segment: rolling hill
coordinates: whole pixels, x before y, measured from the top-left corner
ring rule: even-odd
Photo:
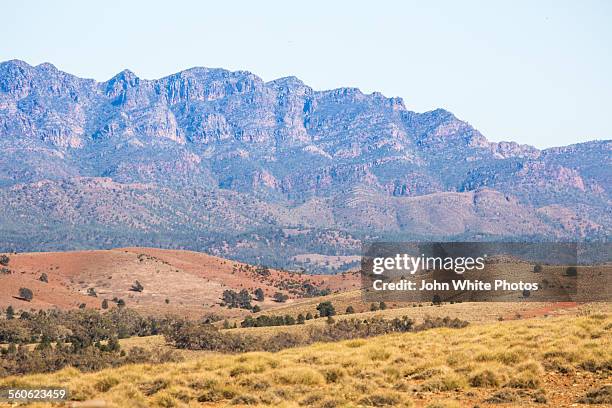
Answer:
[[[176,314],[199,318],[206,315],[239,316],[249,312],[242,309],[220,307],[223,290],[239,291],[245,289],[251,294],[259,287],[263,290],[265,297],[263,302],[252,302],[265,310],[279,305],[271,299],[277,291],[288,295],[287,305],[299,298],[312,295],[312,290],[328,290],[333,292],[358,288],[359,277],[351,273],[332,275],[312,275],[282,271],[248,265],[196,252],[147,248],[124,248],[110,250],[8,254],[10,260],[4,273],[0,273],[0,307],[5,308],[9,305],[22,310],[55,308],[74,309],[84,304],[89,308],[100,308],[103,300],[107,299],[114,308],[112,299],[123,299],[128,307],[153,315]],[[33,290],[33,299],[29,302],[19,298],[18,293],[21,286]],[[140,292],[131,289],[136,280],[145,288]],[[47,282],[39,280],[44,272]],[[96,296],[91,296],[90,289],[95,291]]]

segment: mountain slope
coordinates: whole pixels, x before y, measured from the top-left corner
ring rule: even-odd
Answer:
[[[34,67],[17,60],[0,63],[0,195],[0,247],[7,249],[65,249],[136,244],[198,249],[245,260],[280,264],[300,253],[355,254],[360,240],[371,238],[433,239],[483,239],[517,237],[524,239],[600,239],[610,235],[610,177],[612,141],[599,141],[543,150],[510,142],[492,143],[470,125],[441,109],[423,113],[408,112],[400,98],[387,98],[377,92],[367,95],[352,87],[317,92],[293,76],[267,82],[248,72],[196,67],[158,80],[143,80],[127,69],[104,83],[76,77],[45,63]],[[351,238],[345,246],[322,238],[325,234]],[[296,227],[302,232],[287,239],[282,230]]]

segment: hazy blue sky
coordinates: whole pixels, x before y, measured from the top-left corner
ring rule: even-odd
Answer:
[[[47,61],[70,73],[105,81],[123,68],[129,68],[142,78],[156,78],[194,66],[222,67],[234,70],[249,70],[267,80],[293,74],[317,90],[355,85],[365,92],[379,91],[388,96],[402,96],[408,109],[420,111],[443,107],[475,126],[491,140],[511,140],[543,147],[596,139],[612,139],[612,1],[367,1],[177,1],[7,1],[0,3],[0,60],[19,58],[33,65]]]

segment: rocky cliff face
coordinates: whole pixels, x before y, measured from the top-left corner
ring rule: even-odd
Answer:
[[[67,247],[122,244],[137,238],[147,244],[147,234],[176,237],[162,244],[219,250],[223,256],[239,254],[237,234],[260,234],[271,252],[283,243],[282,227],[293,226],[309,231],[330,230],[359,237],[398,234],[404,238],[510,237],[597,238],[609,236],[611,140],[543,150],[510,142],[491,143],[473,127],[443,109],[419,114],[406,109],[402,100],[375,93],[367,95],[352,87],[316,92],[294,76],[266,82],[249,72],[194,68],[157,80],[144,80],[127,70],[102,83],[69,75],[46,63],[34,67],[18,60],[0,63],[0,200],[4,205],[0,220],[4,248],[25,246],[24,231],[31,231],[39,223],[48,224],[50,237],[70,235],[62,244]],[[40,249],[59,244],[34,239],[27,242],[28,249]],[[215,218],[223,213],[227,224],[202,221]],[[193,240],[195,236],[220,235],[224,238]],[[253,254],[266,252],[261,240]],[[67,225],[73,225],[73,235],[66,233]],[[296,249],[308,247],[307,238]]]

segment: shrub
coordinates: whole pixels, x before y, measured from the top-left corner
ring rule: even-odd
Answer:
[[[394,393],[375,393],[377,394],[370,395],[363,398],[358,402],[362,405],[374,407],[395,406],[399,405],[401,398],[400,394]]]
[[[13,307],[11,306],[13,305],[9,305],[6,310],[6,319],[9,320],[13,320],[14,318],[15,312]]]
[[[541,273],[543,270],[543,268],[541,264],[536,264],[533,269],[533,272],[536,273]]]
[[[40,277],[39,276],[39,281],[46,283],[48,283],[48,277],[46,273],[42,273]]]
[[[287,295],[280,292],[276,292],[273,297],[274,301],[279,302],[277,303],[282,303],[286,302],[287,299],[288,301],[288,297]]]
[[[106,299],[104,299],[101,304],[101,308],[104,309],[108,309],[108,300]]]
[[[132,285],[130,288],[131,291],[140,292],[142,292],[144,289],[143,285],[137,280]]]
[[[379,309],[382,310],[386,310],[387,306],[386,303],[381,301],[379,304]]]
[[[497,376],[493,370],[485,369],[478,372],[470,377],[469,382],[472,387],[495,387],[499,386],[499,380]]]
[[[353,307],[349,305],[346,309],[345,313],[347,314],[351,314],[355,313],[355,311]]]
[[[19,296],[20,298],[29,302],[30,301],[33,299],[33,293],[31,289],[22,287],[22,288],[19,289]]]
[[[319,313],[320,317],[330,317],[335,315],[336,314],[335,309],[333,305],[330,301],[324,301],[326,302],[321,302],[316,308]]]
[[[578,272],[578,270],[576,266],[571,266],[566,269],[566,276],[573,277],[577,276]]]
[[[583,397],[577,402],[587,404],[612,404],[612,385],[607,384],[599,388],[591,390]]]
[[[265,297],[264,294],[263,290],[261,288],[257,288],[254,293],[255,295],[256,300],[261,302],[262,301],[263,301]]]
[[[7,255],[3,254],[1,255],[0,256],[0,265],[4,266],[8,266],[10,259]]]

